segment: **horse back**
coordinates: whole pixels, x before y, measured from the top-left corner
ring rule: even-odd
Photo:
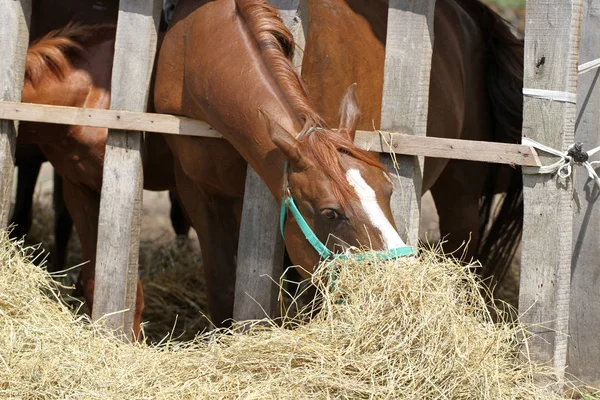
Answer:
[[[31,21],[31,31],[30,38],[34,40],[49,33],[50,31],[64,27],[70,22],[77,22],[88,25],[95,24],[116,24],[117,20],[119,0],[105,0],[101,1],[95,0],[40,0],[33,2]]]

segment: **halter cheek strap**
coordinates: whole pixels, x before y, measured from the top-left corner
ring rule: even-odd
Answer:
[[[332,257],[333,253],[319,240],[300,213],[292,197],[290,196],[285,196],[282,202],[280,217],[280,229],[283,237],[284,235],[284,226],[286,218],[286,213],[288,208],[292,213],[299,227],[307,240],[317,252],[321,258],[326,259]]]
[[[357,261],[372,260],[385,260],[394,259],[399,257],[416,255],[417,251],[414,247],[408,246],[404,246],[392,249],[375,251],[371,251],[364,253],[350,255],[333,253],[323,243],[315,234],[301,214],[294,201],[289,188],[289,183],[287,178],[288,162],[286,161],[284,165],[283,188],[283,195],[280,214],[280,228],[282,236],[285,238],[284,229],[288,208],[290,210],[306,239],[323,260],[331,258],[341,260],[352,259]]]
[[[280,215],[280,229],[283,237],[287,210],[290,210],[306,239],[317,252],[322,259],[327,259],[332,258],[340,260],[352,259],[358,261],[363,261],[372,259],[381,260],[386,260],[393,259],[405,256],[411,256],[416,254],[416,249],[410,246],[405,246],[387,250],[372,251],[364,253],[355,254],[349,256],[345,254],[334,254],[319,240],[299,211],[291,195],[286,195],[282,200],[282,205]]]

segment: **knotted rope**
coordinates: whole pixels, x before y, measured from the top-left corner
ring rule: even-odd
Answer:
[[[583,150],[583,143],[575,143],[569,146],[566,152],[559,151],[548,146],[544,145],[529,138],[523,137],[522,144],[530,146],[550,154],[560,157],[560,160],[550,165],[538,167],[531,167],[523,166],[522,170],[524,174],[551,174],[558,173],[559,177],[566,179],[572,175],[573,165],[583,165],[587,170],[589,178],[594,180],[597,186],[600,188],[600,178],[594,169],[594,165],[600,164],[600,161],[588,161],[589,157],[600,151],[600,146],[587,151]]]

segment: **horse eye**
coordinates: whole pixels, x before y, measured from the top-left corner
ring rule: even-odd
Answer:
[[[342,219],[343,215],[339,212],[334,209],[329,208],[325,208],[321,210],[321,214],[326,220],[333,221],[337,220]]]

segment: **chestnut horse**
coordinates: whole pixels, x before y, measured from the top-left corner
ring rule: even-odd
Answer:
[[[99,25],[91,26],[69,25],[61,30],[52,32],[30,47],[27,54],[25,82],[22,97],[23,102],[106,109],[110,106],[110,90],[115,34],[115,25]],[[82,267],[83,290],[88,307],[92,308],[94,285],[94,274],[99,208],[105,146],[108,130],[103,128],[58,125],[22,121],[19,126],[18,144],[36,144],[62,177],[64,198],[81,242],[83,259],[91,261]],[[173,160],[169,149],[160,134],[146,133],[144,161],[144,189],[158,191],[174,189]],[[143,298],[141,285],[138,279],[138,286],[135,319],[135,330],[138,335],[143,307]]]
[[[65,26],[70,22],[77,22],[87,24],[117,23],[118,0],[101,1],[93,0],[80,0],[75,2],[68,0],[41,0],[33,3],[30,28],[30,43],[34,42],[50,32]],[[17,193],[14,211],[10,222],[16,226],[11,232],[11,237],[21,237],[27,234],[31,228],[33,197],[36,182],[42,165],[47,159],[36,144],[25,144],[18,142],[15,157],[18,169],[17,182]],[[54,176],[55,242],[51,257],[51,262],[47,268],[51,271],[62,270],[65,265],[68,243],[71,233],[73,223],[64,204],[62,197],[62,177],[55,171]]]
[[[71,22],[81,23],[86,25],[111,23],[116,24],[117,20],[118,0],[103,1],[91,0],[82,0],[75,2],[67,0],[44,0],[35,2],[33,8],[30,40],[35,41],[52,31],[60,28]],[[15,226],[11,233],[11,237],[19,238],[27,234],[31,228],[33,197],[35,186],[41,166],[47,159],[36,144],[18,144],[16,152],[16,163],[18,167],[16,204],[11,221]],[[62,177],[54,171],[54,201],[55,221],[54,232],[55,242],[48,267],[48,271],[58,271],[64,269],[66,262],[68,241],[71,235],[73,222],[64,203],[62,196]],[[171,220],[174,231],[178,235],[187,235],[190,227],[185,215],[174,192],[170,190],[169,195],[171,202]],[[161,31],[165,30],[177,0],[164,0],[161,22]]]
[[[192,137],[166,137],[174,155],[177,190],[200,240],[208,291],[209,311],[215,325],[226,325],[232,316],[237,246],[247,161],[264,181],[280,205],[283,201],[294,213],[285,219],[283,230],[287,249],[293,263],[308,271],[313,271],[321,256],[348,251],[350,246],[393,252],[406,248],[394,225],[390,208],[392,185],[376,155],[357,148],[352,141],[360,115],[355,94],[356,87],[352,84],[341,100],[339,126],[337,132],[328,128],[309,100],[302,81],[290,61],[294,46],[293,38],[275,9],[266,0],[226,0],[208,1],[180,0],[159,53],[155,91],[155,105],[158,112],[184,115],[205,121],[220,132],[227,140]],[[310,243],[302,229],[315,232]]]
[[[477,0],[437,0],[434,19],[434,42],[430,83],[427,136],[520,143],[522,119],[522,97],[523,47],[500,17]],[[386,0],[331,0],[327,1],[309,0],[308,33],[302,67],[302,73],[316,108],[328,124],[335,124],[337,116],[337,101],[350,83],[358,82],[357,94],[363,113],[359,128],[365,130],[379,129],[381,114],[388,4]],[[446,236],[445,251],[454,251],[470,239],[466,254],[467,260],[476,255],[484,265],[483,275],[502,278],[519,241],[522,223],[522,185],[520,169],[467,161],[425,158],[422,193],[431,190],[438,211],[441,236]],[[494,192],[507,191],[500,213],[494,221],[491,217],[491,202]]]

